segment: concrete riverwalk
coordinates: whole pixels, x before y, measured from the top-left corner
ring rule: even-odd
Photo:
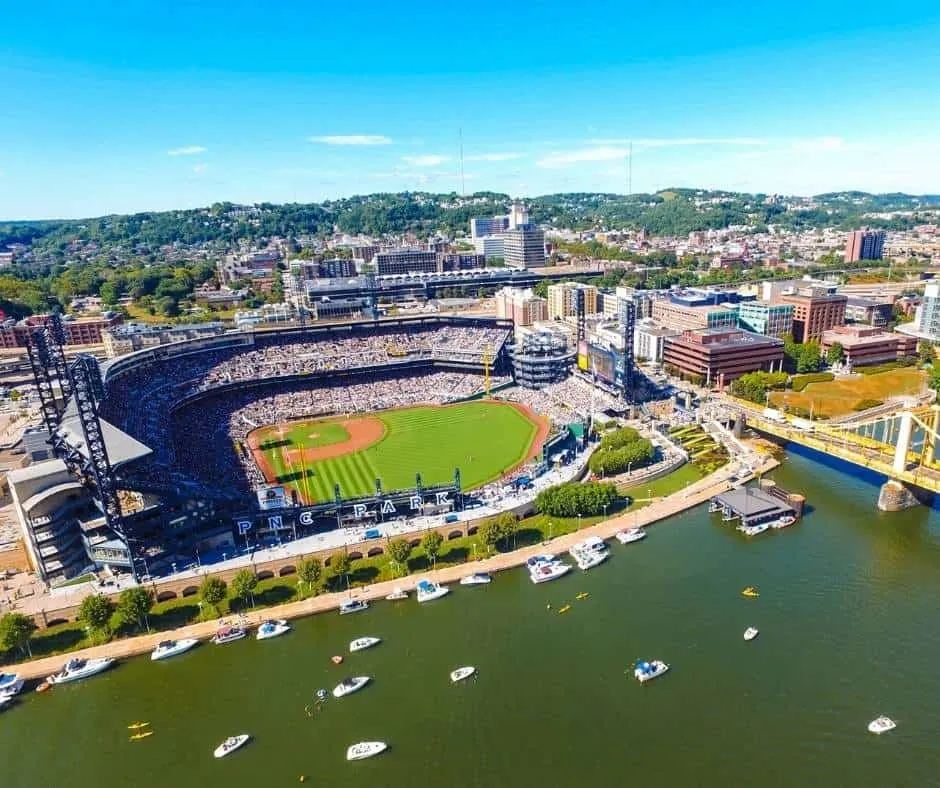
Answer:
[[[337,593],[329,593],[277,606],[250,611],[241,616],[228,616],[230,622],[237,620],[242,625],[255,626],[268,619],[292,619],[338,609],[341,603],[350,599],[381,600],[398,587],[412,591],[419,578],[427,578],[441,584],[454,583],[472,571],[495,573],[524,565],[529,557],[547,552],[558,554],[566,551],[574,544],[592,535],[608,539],[622,529],[652,525],[710,500],[713,496],[775,467],[778,463],[770,457],[762,457],[763,465],[747,476],[736,476],[734,463],[667,497],[653,500],[646,506],[540,544],[465,564],[439,569]],[[119,659],[151,652],[159,642],[170,639],[194,638],[209,639],[222,624],[218,619],[184,626],[178,629],[118,640],[106,644],[2,668],[3,672],[15,672],[27,679],[43,678],[59,670],[68,658],[110,657]]]

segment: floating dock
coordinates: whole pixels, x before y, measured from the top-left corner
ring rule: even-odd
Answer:
[[[727,521],[739,519],[742,525],[754,525],[779,519],[784,516],[798,516],[799,512],[784,499],[759,488],[741,487],[719,494],[712,498],[709,507],[709,511],[722,513],[723,519]]]

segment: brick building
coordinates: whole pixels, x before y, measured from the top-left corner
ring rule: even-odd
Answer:
[[[71,319],[64,319],[62,324],[66,335],[66,345],[94,345],[103,344],[105,331],[121,323],[123,318],[119,315]],[[5,348],[26,347],[28,337],[32,329],[45,323],[49,318],[45,315],[29,317],[17,323],[0,326],[0,347]]]
[[[847,300],[846,296],[837,294],[834,287],[825,287],[811,286],[803,288],[798,288],[795,292],[782,294],[777,297],[776,302],[793,305],[793,337],[799,343],[815,340],[821,340],[824,331],[844,324]]]
[[[898,333],[887,332],[876,327],[857,325],[846,325],[827,330],[822,334],[821,349],[824,354],[836,343],[841,344],[844,350],[846,359],[853,367],[891,362],[907,356],[916,355],[918,341],[916,337]]]
[[[663,364],[677,369],[680,374],[691,377],[700,377],[704,384],[722,389],[733,380],[747,373],[757,371],[778,371],[782,369],[784,357],[783,342],[778,339],[736,329],[700,329],[686,331],[678,336],[664,338]]]

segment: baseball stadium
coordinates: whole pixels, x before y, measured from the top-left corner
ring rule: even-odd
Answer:
[[[467,495],[486,494],[543,472],[549,456],[564,457],[564,445],[595,404],[590,386],[569,376],[575,353],[562,351],[525,362],[546,366],[545,385],[533,388],[514,376],[523,359],[513,352],[513,324],[502,319],[429,316],[227,333],[148,347],[100,365],[83,356],[62,376],[64,406],[53,396],[43,408],[55,453],[76,478],[69,490],[90,489],[90,501],[68,500],[79,530],[38,528],[33,553],[41,575],[55,582],[69,577],[92,563],[129,568],[136,576],[155,575],[240,536],[259,544],[364,522],[406,508],[413,514],[439,513],[461,508]],[[51,381],[59,370],[53,336],[34,340],[33,371]],[[62,503],[55,493],[37,502],[36,523],[43,523],[40,511]]]

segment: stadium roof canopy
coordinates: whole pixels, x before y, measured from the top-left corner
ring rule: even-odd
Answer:
[[[152,454],[152,450],[105,420],[100,418],[102,435],[112,469],[143,458]],[[69,408],[59,427],[58,433],[85,458],[89,456],[79,418],[74,412],[74,408]]]

